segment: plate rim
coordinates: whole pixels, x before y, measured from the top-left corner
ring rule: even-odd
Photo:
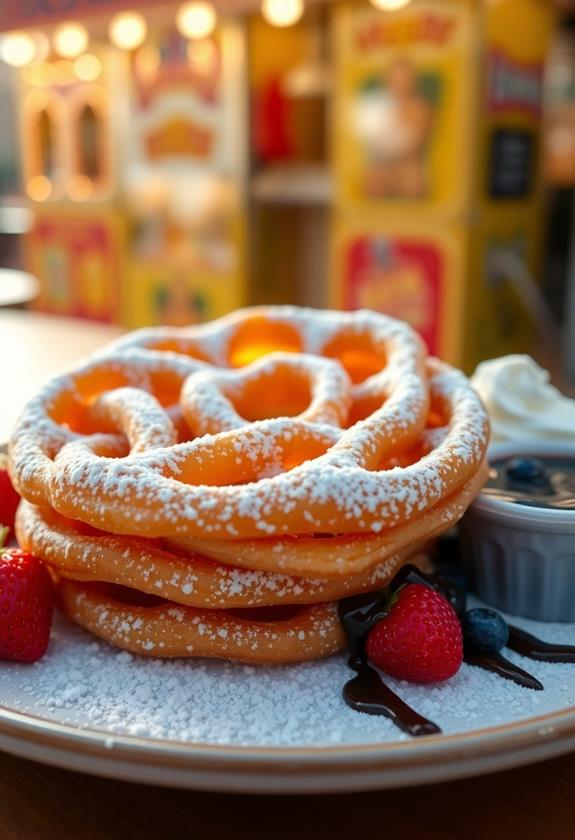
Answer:
[[[20,712],[0,704],[0,735],[37,747],[61,750],[88,758],[102,758],[123,763],[134,761],[152,768],[230,771],[236,769],[272,772],[348,772],[355,768],[367,769],[419,768],[455,760],[467,760],[519,752],[537,746],[575,737],[575,706],[509,723],[447,735],[429,736],[400,741],[360,744],[285,747],[206,744],[107,733],[102,730],[62,723],[25,712]]]

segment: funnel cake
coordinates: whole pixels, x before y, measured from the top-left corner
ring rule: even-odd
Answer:
[[[202,327],[142,330],[121,339],[67,374],[54,379],[25,408],[10,443],[11,477],[24,500],[16,523],[19,541],[47,562],[58,582],[64,609],[82,625],[115,644],[140,653],[163,656],[210,656],[258,662],[298,661],[332,654],[345,644],[334,606],[340,598],[384,587],[410,555],[459,519],[484,483],[488,424],[484,408],[462,373],[426,355],[420,339],[406,324],[371,312],[345,313],[273,307],[244,310]]]

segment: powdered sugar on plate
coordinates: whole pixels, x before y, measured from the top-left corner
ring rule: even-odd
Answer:
[[[342,684],[353,675],[342,656],[305,664],[267,668],[213,661],[164,661],[140,657],[109,647],[58,616],[48,655],[34,666],[0,663],[0,706],[61,723],[103,731],[107,737],[126,735],[204,745],[294,747],[391,742],[408,739],[389,720],[356,713],[346,706],[341,697]],[[389,680],[389,684],[414,708],[440,725],[447,735],[515,722],[575,706],[575,665],[533,662],[509,651],[505,655],[542,681],[546,691],[536,693],[477,668],[464,665],[457,676],[444,685],[421,687]],[[513,623],[544,639],[558,643],[575,644],[575,626],[513,619]]]

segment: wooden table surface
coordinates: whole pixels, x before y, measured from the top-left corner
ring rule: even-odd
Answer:
[[[121,331],[115,327],[34,313],[0,310],[0,392],[2,399],[0,406],[0,443],[7,441],[20,410],[27,399],[51,376],[119,335]]]
[[[571,840],[575,835],[575,755],[516,770],[476,779],[410,789],[335,796],[260,797],[199,793],[128,784],[54,769],[0,754],[0,837],[4,840],[148,840],[199,838],[207,840],[393,840],[416,840],[420,838],[450,838],[461,840]]]
[[[409,840],[413,838],[516,838],[572,839],[575,835],[575,755],[491,776],[411,789],[348,795],[300,797],[258,797],[209,794],[133,785],[55,769],[0,753],[0,840],[77,840],[205,837],[209,840],[246,838],[272,840],[322,840],[330,838]],[[21,404],[48,375],[118,334],[114,329],[36,315],[0,312],[0,385],[3,398],[0,408],[0,440],[5,439]]]

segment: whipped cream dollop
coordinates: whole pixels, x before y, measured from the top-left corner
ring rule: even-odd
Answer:
[[[493,443],[525,441],[567,442],[575,445],[575,400],[567,398],[556,388],[550,384],[550,374],[527,355],[510,355],[480,363],[472,378],[472,384],[482,399],[491,418]]]

